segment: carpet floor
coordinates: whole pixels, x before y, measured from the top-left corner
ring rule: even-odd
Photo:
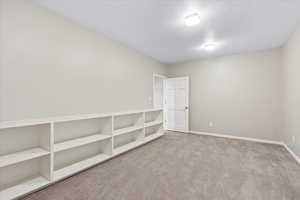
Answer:
[[[169,132],[159,139],[94,167],[23,198],[23,200],[300,200],[300,166],[282,146],[207,136]]]

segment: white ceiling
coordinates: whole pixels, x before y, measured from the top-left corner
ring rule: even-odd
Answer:
[[[300,0],[35,0],[48,7],[83,24],[103,33],[113,39],[119,41],[127,46],[131,47],[146,55],[150,56],[164,63],[174,63],[213,56],[228,55],[245,52],[261,50],[273,48],[281,46],[295,29],[300,17]],[[198,11],[201,18],[200,24],[192,27],[185,26],[184,21],[184,17]],[[213,51],[206,51],[198,47],[208,41],[215,41],[220,45]]]

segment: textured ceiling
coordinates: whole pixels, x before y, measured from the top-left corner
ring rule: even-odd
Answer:
[[[269,49],[281,46],[295,29],[299,21],[300,15],[300,0],[35,0],[41,4],[100,32],[144,54],[152,57],[164,63],[172,63],[181,62],[214,56],[229,55],[245,52]],[[199,13],[201,21],[198,25],[191,27],[185,26],[184,17],[195,12]],[[212,51],[206,51],[200,48],[206,41],[213,41],[217,43],[216,48]]]

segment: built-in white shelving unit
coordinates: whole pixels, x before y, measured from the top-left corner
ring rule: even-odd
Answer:
[[[145,115],[145,142],[153,140],[163,135],[163,112],[160,110],[152,110],[154,111],[146,112]]]
[[[163,111],[160,109],[153,109],[131,112],[99,114],[74,116],[25,121],[5,122],[0,124],[0,200],[7,200],[17,198],[41,188],[105,161],[115,156],[142,145],[163,135]]]

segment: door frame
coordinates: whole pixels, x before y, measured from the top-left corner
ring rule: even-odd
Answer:
[[[187,90],[186,101],[188,105],[187,105],[186,117],[187,122],[186,126],[186,130],[184,130],[185,133],[188,133],[189,131],[189,120],[190,104],[189,100],[190,92],[190,80],[189,76],[184,76],[182,77],[178,77],[168,78],[164,80],[164,91],[167,91],[166,90],[166,80],[175,79],[186,79],[187,81]],[[165,104],[167,103],[166,96],[166,92],[164,92],[164,106],[163,110],[164,114],[164,129],[167,130],[168,130],[166,125],[167,123],[167,106]],[[175,131],[182,132],[182,131],[176,130],[172,130]],[[171,129],[170,131],[172,131]]]
[[[164,80],[168,78],[167,76],[155,73],[153,73],[152,83],[153,85],[152,94],[153,92],[153,97],[152,104],[153,108],[156,108],[155,101],[154,101],[156,97],[155,88],[155,78],[162,78],[163,80],[163,103],[162,107],[164,110],[164,97],[165,93]]]

